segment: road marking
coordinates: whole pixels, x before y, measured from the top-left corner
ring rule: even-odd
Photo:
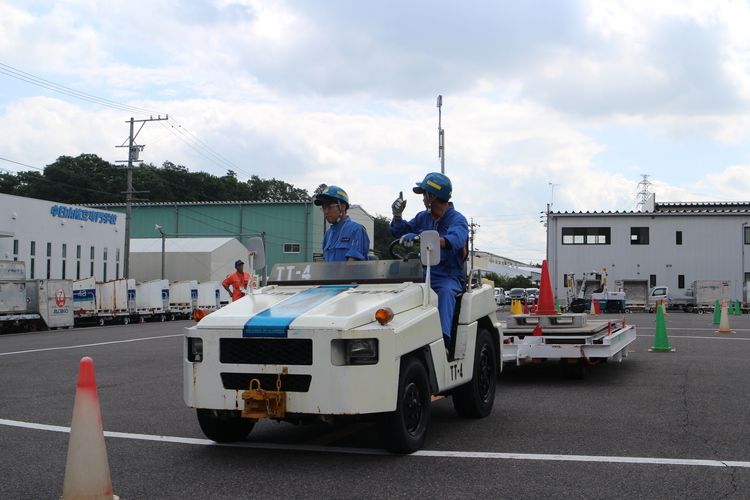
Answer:
[[[142,341],[184,336],[184,334],[172,334],[174,335],[169,335],[149,337],[112,341],[77,345],[46,348],[7,352],[0,352],[0,356],[40,352],[49,351],[60,350],[75,349],[79,348],[100,346],[107,345]]]
[[[676,339],[697,339],[720,340],[731,340],[750,341],[750,338],[736,337],[726,336],[728,334],[723,334],[724,336],[718,336],[720,335],[710,337],[706,336],[698,336],[678,335],[674,335],[669,338]],[[638,337],[654,337],[654,334],[638,334]]]
[[[456,451],[421,450],[409,455],[415,457],[452,458],[503,460],[522,460],[568,462],[627,463],[631,464],[699,466],[704,467],[725,467],[750,468],[750,461],[734,461],[703,459],[693,459],[580,455],[511,453]],[[244,442],[221,444],[205,439],[104,431],[105,437],[144,441],[193,445],[257,449],[348,454],[357,455],[391,455],[387,451],[378,449],[326,446]],[[71,432],[69,427],[58,426],[4,419],[0,419],[0,425],[21,428],[66,433]]]

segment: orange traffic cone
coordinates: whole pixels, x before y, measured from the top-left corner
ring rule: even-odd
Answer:
[[[595,306],[595,302],[592,298],[590,305],[590,309],[589,314],[591,315],[595,315],[596,313]]]
[[[545,259],[542,264],[540,290],[539,299],[537,309],[537,314],[542,315],[557,315],[558,313],[555,307],[555,301],[550,282],[548,263]]]
[[[113,493],[108,462],[95,377],[93,361],[90,357],[83,357],[80,362],[70,435],[64,480],[62,500],[80,499],[109,500],[118,498]]]
[[[719,328],[716,333],[726,334],[735,333],[729,326],[728,312],[728,303],[726,298],[723,298],[721,304],[721,311]]]
[[[613,331],[612,324],[612,322],[610,321],[608,321],[608,336],[611,336]]]
[[[540,323],[537,323],[533,330],[533,336],[542,336],[543,334],[543,330]]]

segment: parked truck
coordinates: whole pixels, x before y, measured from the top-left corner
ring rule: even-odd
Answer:
[[[684,292],[672,290],[666,286],[658,286],[654,287],[650,290],[648,300],[649,310],[653,310],[658,301],[663,300],[667,307],[673,309],[681,309],[687,312],[703,313],[712,311],[716,301],[720,301],[725,298],[730,299],[731,281],[727,280],[697,280],[692,282]]]

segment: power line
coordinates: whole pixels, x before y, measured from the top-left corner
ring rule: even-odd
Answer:
[[[140,114],[167,114],[165,113],[125,104],[74,89],[34,75],[9,65],[0,62],[0,73],[15,79],[71,97],[88,102],[112,109]],[[196,152],[205,158],[215,163],[218,161],[220,166],[244,173],[250,176],[252,175],[238,167],[188,130],[185,126],[176,121],[173,116],[173,121],[192,138],[188,139],[181,139]],[[191,142],[196,142],[200,146],[194,146]],[[211,156],[217,159],[212,159]]]
[[[99,194],[104,194],[112,196],[119,197],[119,194],[106,191],[98,190],[56,181],[42,177],[29,177],[24,180],[31,180],[44,182],[67,187],[78,190],[93,192]],[[44,169],[6,158],[0,156],[0,160],[19,165],[43,172],[46,170]],[[12,173],[17,176],[19,172],[13,172],[6,170],[8,173]]]

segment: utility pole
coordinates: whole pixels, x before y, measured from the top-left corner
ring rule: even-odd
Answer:
[[[442,95],[438,95],[437,99],[438,117],[438,133],[439,151],[439,155],[441,166],[441,173],[445,174],[445,152],[444,131],[441,124],[441,115],[442,99]]]
[[[470,220],[469,229],[470,250],[471,260],[471,269],[474,270],[474,239],[476,231],[476,228],[480,227],[480,225],[473,222],[473,216]]]
[[[127,163],[127,184],[125,193],[126,197],[126,220],[124,250],[124,271],[123,276],[125,279],[129,278],[129,259],[131,224],[133,194],[140,193],[133,189],[132,181],[133,169],[133,164],[143,162],[139,158],[139,153],[143,150],[145,146],[136,144],[135,139],[142,129],[146,122],[168,120],[168,114],[163,117],[159,115],[155,119],[151,116],[147,119],[136,120],[132,117],[125,123],[129,123],[129,130],[128,145],[120,145],[115,147],[128,147],[128,159],[117,161],[119,163]],[[134,123],[141,123],[140,128],[134,133]]]

